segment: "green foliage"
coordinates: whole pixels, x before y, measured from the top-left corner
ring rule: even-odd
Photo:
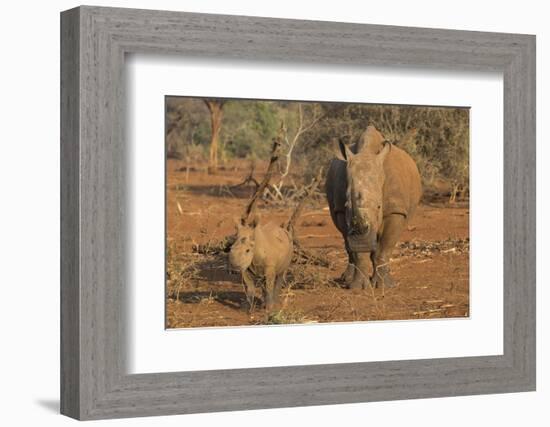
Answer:
[[[173,97],[168,97],[166,101],[166,124],[167,152],[169,156],[180,156],[194,160],[202,157],[206,152],[206,146],[210,140],[211,130],[208,115],[208,111],[202,100],[193,98]]]
[[[254,157],[263,158],[268,154],[271,147],[272,139],[276,136],[279,124],[279,109],[276,102],[250,101],[226,102],[223,109],[223,114],[221,134],[221,143],[222,159],[228,157]],[[189,158],[196,160],[207,152],[207,146],[211,138],[211,128],[209,112],[201,98],[168,97],[166,105],[167,113],[167,150],[169,154],[178,153],[177,157]]]
[[[221,134],[222,140],[222,144],[227,154],[236,157],[254,157],[263,158],[268,154],[271,147],[271,141],[276,135],[278,127],[278,115],[276,103],[271,102],[242,101],[238,102],[229,102],[224,109],[224,114],[223,125]]]
[[[422,107],[413,106],[395,107],[370,106],[370,120],[389,141],[399,141],[408,130],[415,128],[417,132],[415,137],[405,141],[401,147],[407,151],[415,160],[426,185],[433,185],[435,178],[440,178],[463,190],[468,190],[469,172],[469,110],[464,108]]]
[[[271,148],[272,139],[277,135],[282,122],[286,128],[286,137],[291,141],[301,127],[306,128],[293,148],[291,159],[292,169],[299,170],[302,177],[314,176],[319,167],[325,167],[333,156],[332,145],[337,139],[350,144],[356,141],[369,124],[375,125],[388,141],[395,142],[412,156],[417,163],[425,185],[431,185],[438,179],[443,179],[457,191],[467,191],[469,178],[469,109],[462,108],[330,103],[301,103],[289,101],[268,101],[230,100],[224,104],[221,134],[221,153],[222,161],[229,157],[267,158]],[[167,102],[167,151],[192,161],[199,161],[207,151],[211,133],[209,112],[201,98],[168,97]],[[417,130],[415,137],[400,141],[406,133],[413,128]]]

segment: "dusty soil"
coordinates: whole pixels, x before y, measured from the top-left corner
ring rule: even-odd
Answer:
[[[253,189],[251,185],[232,188],[248,174],[249,164],[245,161],[236,161],[210,176],[203,167],[187,169],[184,161],[169,160],[167,164],[167,246],[166,327],[171,328],[250,325],[272,323],[297,323],[459,317],[469,317],[469,208],[466,202],[449,205],[444,198],[433,195],[422,203],[394,251],[390,267],[398,285],[390,289],[349,290],[338,280],[347,263],[342,237],[332,223],[326,203],[322,201],[308,205],[298,223],[297,232],[301,245],[308,250],[325,258],[329,263],[328,267],[307,263],[293,265],[287,287],[283,292],[283,309],[268,318],[261,308],[248,313],[240,275],[229,271],[226,253],[197,253],[196,245],[215,244],[235,231],[235,221],[243,212]],[[285,223],[294,206],[264,203],[260,205],[262,221]]]

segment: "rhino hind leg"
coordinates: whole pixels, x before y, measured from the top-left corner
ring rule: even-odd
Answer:
[[[281,297],[280,299],[281,290],[283,286],[285,283],[285,277],[284,273],[276,276],[275,283],[273,294],[273,297],[274,303],[276,307],[279,307],[281,303]]]
[[[276,289],[276,273],[274,267],[266,267],[266,271],[265,283],[263,287],[263,292],[264,302],[266,309],[268,313],[275,309],[276,301],[276,295],[275,297]]]
[[[377,251],[372,253],[371,257],[373,266],[373,273],[372,282],[375,287],[391,288],[396,285],[390,274],[389,264],[392,251],[400,237],[406,225],[407,221],[405,215],[393,214],[384,219],[384,230],[381,237]]]

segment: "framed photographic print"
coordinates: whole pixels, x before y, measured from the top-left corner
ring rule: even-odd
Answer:
[[[166,204],[167,328],[367,321],[374,320],[469,317],[469,107],[427,107],[346,103],[171,97],[166,98],[167,130]],[[370,121],[383,128],[381,133],[374,125],[363,126]],[[219,137],[211,128],[219,125]],[[205,145],[210,153],[220,153],[206,157]],[[272,268],[273,281],[267,280]],[[353,140],[351,145],[340,140]]]
[[[82,6],[61,14],[61,200],[61,412],[76,419],[97,419],[527,391],[535,388],[535,36]]]

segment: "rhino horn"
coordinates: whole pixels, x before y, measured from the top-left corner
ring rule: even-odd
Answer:
[[[384,147],[384,142],[385,140],[381,133],[377,130],[375,126],[369,125],[363,133],[360,138],[357,145],[357,153],[368,152],[374,154],[380,153]]]

